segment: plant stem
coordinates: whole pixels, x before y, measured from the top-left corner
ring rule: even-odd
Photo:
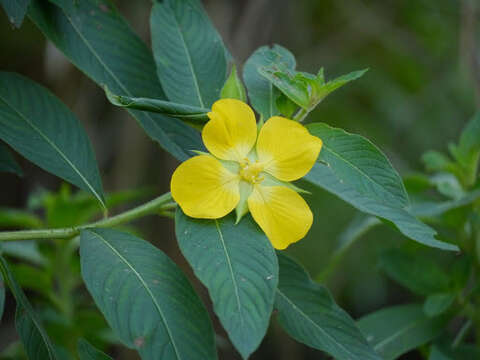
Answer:
[[[26,240],[35,239],[43,239],[70,238],[79,234],[81,230],[100,227],[100,228],[111,227],[134,220],[141,217],[155,213],[175,208],[176,204],[173,200],[170,193],[166,193],[154,199],[139,206],[112,217],[107,218],[91,223],[75,227],[52,229],[26,230],[16,231],[0,232],[0,241]]]
[[[308,115],[309,111],[302,108],[301,108],[293,118],[294,121],[302,122],[305,118]]]

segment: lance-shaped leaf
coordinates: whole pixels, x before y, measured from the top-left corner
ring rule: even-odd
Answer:
[[[159,99],[166,99],[156,75],[155,63],[151,52],[139,38],[109,1],[101,0],[84,0],[80,1],[64,0],[55,0],[55,5],[48,1],[32,0],[29,12],[29,16],[45,35],[50,40],[81,70],[100,86],[106,85],[115,94],[133,97],[147,97]],[[166,117],[160,114],[129,110],[130,114],[135,117],[148,135],[179,160],[185,160],[192,156],[190,149],[204,150],[200,133],[180,120]]]
[[[274,307],[278,310],[278,319],[282,327],[296,340],[316,349],[324,351],[339,360],[381,360],[369,345],[349,315],[336,304],[329,292],[325,287],[312,281],[304,268],[292,259],[278,252],[280,278]]]
[[[28,8],[30,0],[0,0],[0,3],[6,12],[10,22],[13,23],[18,29],[22,23]]]
[[[311,133],[323,140],[323,147],[317,163],[306,177],[308,181],[336,195],[361,211],[387,220],[395,225],[406,236],[425,245],[453,251],[457,251],[459,247],[435,239],[435,230],[422,223],[406,210],[409,203],[401,178],[381,151],[368,140],[358,135],[350,134],[340,129],[332,128],[325,124],[313,124],[308,127]]]
[[[216,359],[213,329],[206,310],[190,284],[178,267],[161,251],[149,243],[130,234],[108,229],[93,229],[81,231],[80,251],[82,276],[90,293],[111,327],[125,345],[138,351],[143,360],[205,360]]]
[[[122,107],[157,113],[159,113],[174,118],[178,118],[184,120],[197,121],[204,122],[208,121],[207,113],[211,110],[198,107],[175,103],[159,99],[143,98],[137,98],[115,95],[105,88],[105,90],[108,100],[114,105]]]
[[[112,358],[104,353],[97,349],[87,341],[85,339],[81,338],[80,340],[79,338],[77,349],[78,349],[78,353],[80,360],[112,360]]]
[[[423,312],[422,305],[414,304],[410,304],[386,308],[367,315],[358,321],[358,325],[361,330],[375,350],[386,360],[392,360],[396,359],[403,354],[424,344],[430,341],[441,334],[448,319],[441,317],[430,318]]]
[[[0,142],[0,172],[9,172],[15,174],[19,176],[23,176],[23,171],[14,158],[6,145]]]
[[[246,217],[236,226],[233,214],[217,220],[203,220],[188,218],[179,208],[176,215],[176,235],[182,252],[191,265],[196,275],[208,289],[214,306],[214,310],[235,346],[245,360],[258,347],[266,332],[273,306],[278,279],[278,268],[277,259],[272,246],[266,237],[259,229],[250,216]]]
[[[325,81],[323,68],[315,75],[304,72],[298,72],[285,66],[285,64],[277,64],[273,63],[259,69],[260,74],[273,84],[277,88],[287,97],[293,102],[304,109],[308,112],[312,111],[324,98],[332,92],[351,81],[359,79],[368,69],[352,72],[341,76],[327,82]]]
[[[17,307],[15,323],[17,331],[24,346],[26,352],[30,360],[54,360],[58,358],[51,342],[40,321],[22,290],[13,276],[4,258],[0,255],[0,272],[3,276],[5,282],[9,287],[15,298],[17,303]]]
[[[280,114],[276,104],[277,99],[280,94],[279,90],[273,86],[271,82],[262,76],[259,71],[262,67],[274,64],[281,64],[288,69],[294,69],[296,64],[294,56],[286,49],[278,45],[272,47],[264,46],[257,49],[249,58],[245,64],[243,70],[243,77],[248,93],[250,101],[255,110],[266,120],[271,117]]]
[[[220,96],[220,92],[226,78],[226,52],[222,40],[204,10],[199,0],[164,0],[160,2],[155,1],[151,15],[152,46],[157,67],[157,72],[164,90],[170,101],[201,107],[210,107]]]
[[[417,251],[412,253],[399,249],[391,249],[381,254],[379,261],[379,266],[388,276],[413,292],[413,293],[426,296],[431,294],[443,292],[450,290],[450,279],[446,272],[427,254],[422,254]]]
[[[70,110],[52,94],[48,90],[24,77],[14,73],[0,72],[0,138],[25,157],[45,170],[52,173],[93,194],[101,203],[105,207],[101,180],[92,147],[84,129]]]

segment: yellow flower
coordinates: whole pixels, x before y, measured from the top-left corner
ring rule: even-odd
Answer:
[[[248,210],[276,249],[284,249],[290,244],[303,238],[311,227],[313,220],[312,212],[305,201],[288,182],[299,179],[308,173],[316,161],[322,146],[322,141],[318,138],[310,135],[307,129],[297,122],[278,116],[269,118],[258,132],[254,113],[248,105],[238,100],[230,99],[223,99],[214,103],[209,114],[210,121],[206,124],[202,132],[202,139],[210,154],[201,154],[186,161],[177,168],[172,177],[171,184],[171,195],[187,216],[195,218],[215,219],[223,217],[236,208],[237,222]]]

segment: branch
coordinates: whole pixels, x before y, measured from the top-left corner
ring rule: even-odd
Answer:
[[[144,216],[156,213],[164,213],[168,210],[176,207],[176,204],[173,200],[170,193],[166,193],[150,201],[132,209],[124,212],[112,217],[104,219],[91,223],[75,227],[52,229],[26,230],[22,231],[14,231],[0,232],[0,241],[28,240],[35,239],[45,239],[66,238],[70,238],[79,234],[81,230],[92,228],[99,228],[111,227],[137,219]]]

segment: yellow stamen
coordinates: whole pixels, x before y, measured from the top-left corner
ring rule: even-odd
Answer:
[[[239,174],[242,179],[252,184],[257,184],[264,180],[264,178],[258,175],[263,171],[263,166],[256,160],[253,164],[249,159],[245,158],[240,163],[240,169]]]

